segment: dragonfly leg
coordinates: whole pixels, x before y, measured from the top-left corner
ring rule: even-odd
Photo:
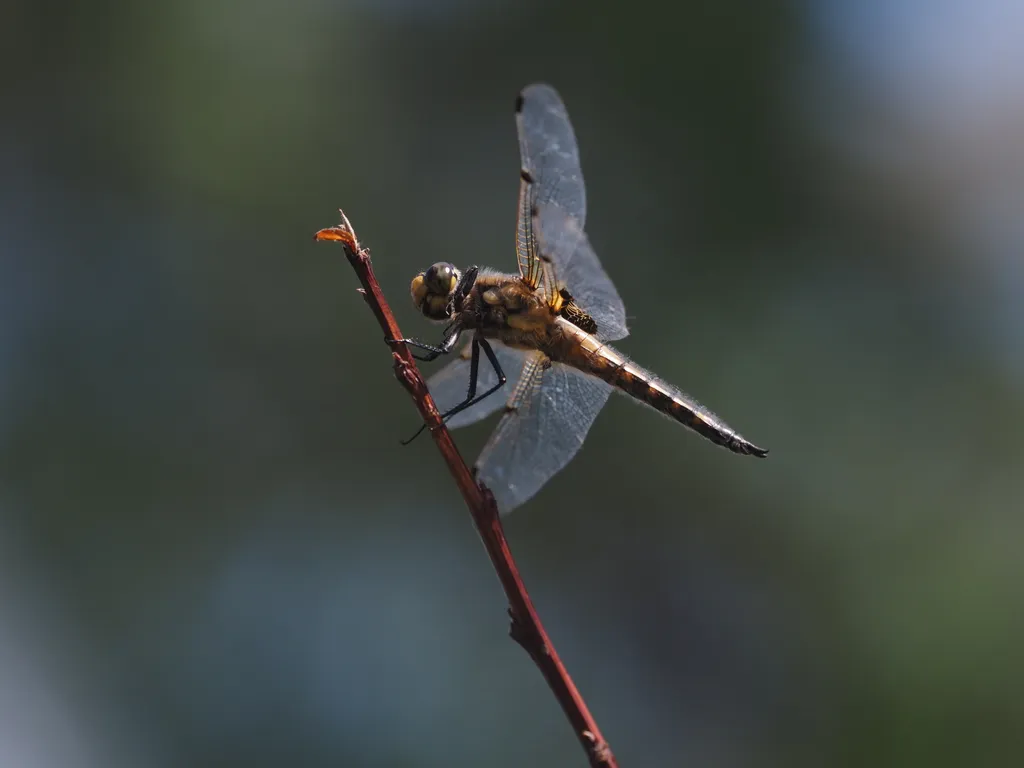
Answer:
[[[395,339],[385,339],[389,345],[402,344],[427,351],[426,355],[411,354],[414,358],[421,361],[430,362],[442,355],[450,353],[457,343],[461,334],[462,329],[456,325],[448,332],[440,345],[432,345],[411,338]]]
[[[489,343],[483,338],[473,340],[472,347],[471,370],[470,382],[466,400],[447,411],[442,417],[445,421],[452,416],[481,401],[497,391],[506,383],[507,379]],[[478,379],[479,353],[479,348],[483,349],[498,379],[497,383],[485,392],[476,397],[476,391]]]
[[[427,354],[422,355],[411,352],[412,356],[417,360],[429,362],[434,360],[441,355],[447,352],[441,347],[424,343],[411,338],[404,338],[402,339],[387,339],[387,343],[391,345],[402,344],[420,349],[427,350]]]
[[[474,338],[471,345],[470,374],[470,380],[466,399],[441,415],[442,421],[447,421],[450,417],[490,396],[504,385],[507,379],[489,343],[483,338]],[[479,373],[479,359],[482,347],[498,379],[498,383],[477,397],[476,393]],[[402,441],[402,445],[408,445],[425,430],[427,424],[423,424],[409,440]]]

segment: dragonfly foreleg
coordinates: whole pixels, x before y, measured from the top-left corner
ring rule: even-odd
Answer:
[[[448,332],[440,345],[431,345],[412,338],[392,339],[386,340],[390,344],[402,343],[408,346],[426,350],[428,354],[424,355],[411,354],[416,359],[422,361],[429,362],[444,354],[450,353],[457,343],[463,330],[456,324]]]

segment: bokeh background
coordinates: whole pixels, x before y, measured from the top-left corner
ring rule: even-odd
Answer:
[[[6,2],[0,19],[0,766],[15,768],[211,766],[584,766],[571,731],[530,659],[508,637],[503,597],[457,493],[429,439],[398,446],[419,424],[339,247],[311,241],[344,208],[373,252],[376,270],[407,334],[433,334],[407,301],[411,274],[438,259],[511,268],[518,161],[512,106],[519,87],[543,79],[560,89],[576,127],[589,194],[588,230],[632,317],[624,351],[705,402],[772,455],[764,463],[734,457],[620,397],[609,403],[578,457],[505,526],[540,614],[623,766],[1018,766],[1024,764],[1024,214],[1024,6],[1011,0],[825,0],[707,3],[408,0],[130,3]],[[468,459],[483,445],[491,421],[456,433]]]

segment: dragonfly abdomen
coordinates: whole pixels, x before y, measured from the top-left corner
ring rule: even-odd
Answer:
[[[625,393],[686,426],[712,442],[740,454],[764,457],[767,452],[745,439],[708,409],[669,384],[627,361],[614,375],[616,380],[610,382]]]
[[[764,457],[768,451],[758,447],[740,435],[712,412],[681,391],[637,365],[613,348],[579,329],[566,329],[559,325],[565,336],[573,338],[566,362],[602,379],[626,394],[691,429],[712,442],[739,454]]]

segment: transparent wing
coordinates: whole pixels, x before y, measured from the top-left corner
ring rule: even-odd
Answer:
[[[476,475],[493,492],[502,514],[507,514],[533,496],[547,481],[570,461],[580,448],[596,416],[607,401],[612,389],[611,385],[568,366],[551,362],[542,353],[534,352],[527,362],[509,402],[510,410],[504,415],[475,464]]]
[[[565,107],[558,93],[549,85],[535,84],[523,89],[517,102],[517,121],[522,169],[518,207],[517,252],[521,276],[532,289],[545,282],[545,295],[553,302],[561,286],[565,287],[580,307],[593,317],[598,326],[598,336],[611,341],[628,336],[623,303],[584,234],[586,215],[585,187],[575,135]]]
[[[450,418],[446,424],[451,428],[462,427],[479,421],[505,405],[531,351],[514,349],[492,340],[490,344],[507,378],[506,385],[485,399]],[[471,341],[462,348],[455,359],[428,379],[428,387],[439,411],[443,413],[465,400],[470,382]],[[498,378],[486,356],[481,352],[478,370],[477,394],[483,393],[498,383]]]
[[[538,288],[543,271],[538,252],[533,213],[535,205],[556,204],[583,226],[586,213],[585,189],[575,137],[566,109],[557,92],[549,85],[535,84],[522,90],[516,104],[516,118],[521,160],[520,186],[518,203],[516,248],[520,275],[529,288]]]
[[[532,202],[536,204],[555,203],[578,222],[581,228],[585,225],[586,209],[585,188],[575,136],[565,107],[558,93],[550,85],[534,84],[522,90],[516,104],[518,134],[522,167],[532,178]]]
[[[544,294],[552,298],[562,286],[571,294],[576,303],[594,319],[597,325],[597,336],[610,342],[628,336],[624,305],[616,289],[600,263],[580,223],[557,205],[538,205],[534,212],[534,230],[539,233],[538,247],[543,269]]]

